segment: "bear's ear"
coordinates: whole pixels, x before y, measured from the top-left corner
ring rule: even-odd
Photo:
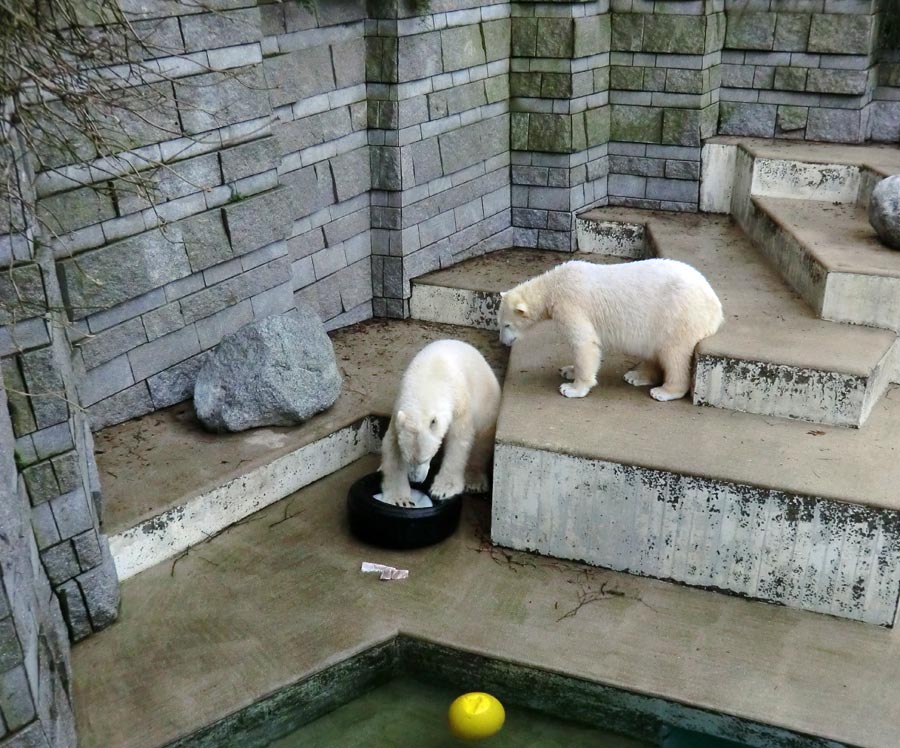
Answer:
[[[528,306],[524,302],[520,302],[515,306],[515,310],[517,314],[524,317],[528,317]]]
[[[500,294],[501,299],[506,297],[508,293],[508,291],[501,291]]]

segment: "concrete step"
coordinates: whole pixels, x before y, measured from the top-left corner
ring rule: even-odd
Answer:
[[[703,147],[701,211],[732,214],[793,288],[799,292],[821,318],[900,331],[900,254],[881,245],[867,219],[866,210],[873,187],[887,175],[900,173],[900,149],[890,146],[853,146],[730,138],[713,138]]]
[[[610,568],[886,626],[893,626],[900,592],[900,500],[895,489],[900,481],[900,389],[894,388],[874,406],[865,430],[829,427],[712,408],[697,408],[685,400],[662,404],[622,381],[629,362],[613,358],[602,368],[600,385],[584,400],[560,398],[558,366],[570,356],[551,324],[539,326],[512,348],[498,429],[492,502],[492,538],[497,544]]]
[[[874,185],[887,175],[900,173],[900,149],[886,145],[869,145],[861,146],[747,138],[717,137],[706,141],[703,148],[700,199],[700,209],[705,212],[730,213],[734,190],[741,190],[750,195],[849,203],[866,206]]]
[[[410,359],[426,342],[443,337],[460,337],[478,346],[501,374],[507,355],[494,334],[415,322],[372,321],[344,328],[331,335],[344,381],[341,395],[331,408],[297,427],[260,428],[234,434],[208,434],[197,421],[191,403],[184,403],[108,428],[95,434],[96,452],[104,499],[104,525],[120,579],[126,579],[202,543],[249,515],[379,449],[386,416],[390,413],[399,376]]]
[[[883,328],[900,332],[900,252],[887,248],[879,242],[867,219],[865,209],[855,204],[839,204],[828,202],[754,196],[735,215],[763,253],[773,262],[790,285],[799,292],[822,319]]]
[[[413,280],[411,310],[415,318],[495,329],[499,292],[572,257],[598,262],[616,262],[625,257],[665,256],[683,260],[703,270],[721,297],[726,311],[726,323],[718,334],[698,347],[693,394],[695,403],[742,411],[847,426],[861,426],[887,385],[890,356],[896,336],[885,331],[857,329],[818,320],[803,302],[756,253],[746,238],[726,218],[620,209],[600,209],[578,218],[579,245],[593,252],[568,255],[527,250],[506,250]]]

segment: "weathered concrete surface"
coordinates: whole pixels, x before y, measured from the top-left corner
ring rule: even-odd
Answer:
[[[421,276],[413,281],[410,308],[413,319],[492,330],[498,329],[496,317],[500,301],[500,293],[565,261],[576,259],[605,264],[620,261],[613,257],[581,253],[577,255],[535,250],[507,249],[466,261],[450,268]]]
[[[865,420],[873,403],[880,397],[888,380],[881,375],[884,359],[894,340],[892,333],[831,324],[819,320],[759,255],[746,236],[726,218],[602,209],[586,213],[581,220],[636,222],[643,220],[647,227],[648,243],[657,255],[682,260],[702,270],[723,301],[726,322],[716,335],[700,344],[697,354],[700,365],[695,373],[694,402],[736,410],[838,425],[860,426]]]
[[[432,340],[445,337],[460,338],[477,345],[502,378],[507,354],[494,335],[473,330],[424,323],[371,321],[343,329],[331,335],[345,385],[335,406],[298,427],[261,428],[242,433],[211,435],[198,423],[189,404],[183,404],[103,430],[95,436],[105,503],[105,529],[109,534],[120,572],[127,576],[172,555],[254,511],[360,457],[371,448],[371,427],[364,419],[370,414],[389,415],[402,370],[420,348]]]
[[[706,140],[706,144],[738,145],[751,156],[760,158],[812,164],[827,164],[848,165],[869,168],[885,176],[900,172],[900,152],[895,145],[883,145],[871,144],[863,145],[799,142],[795,140],[774,140],[759,138],[727,137],[720,136]]]
[[[155,567],[123,583],[123,615],[118,623],[74,649],[75,701],[81,748],[153,748],[243,707],[275,690],[401,632],[476,652],[780,726],[866,748],[895,748],[900,706],[887,684],[900,680],[900,633],[526,554],[493,552],[483,543],[488,511],[482,501],[468,501],[459,533],[436,547],[412,552],[374,552],[353,540],[346,527],[343,498],[352,481],[378,464],[369,457],[262,512],[177,561]],[[375,560],[412,570],[408,581],[386,584],[358,572],[360,560]],[[593,412],[599,404],[593,395],[585,401]]]
[[[771,257],[785,277],[824,319],[885,328],[900,332],[900,255],[879,242],[863,208],[856,205],[779,198],[753,197],[747,210],[739,216],[765,254]]]
[[[887,399],[878,404],[867,428],[857,431],[769,419],[715,409],[697,409],[684,400],[661,405],[621,380],[628,363],[614,358],[602,373],[599,387],[584,400],[570,401],[557,395],[558,368],[570,355],[550,324],[515,343],[504,391],[495,458],[492,537],[500,544],[681,581],[891,626],[900,592],[900,507],[895,488],[900,476],[896,435],[900,421],[900,402]],[[853,464],[878,466],[878,470],[847,470]]]

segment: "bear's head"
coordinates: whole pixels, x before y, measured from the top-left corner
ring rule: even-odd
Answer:
[[[410,481],[416,483],[424,482],[427,477],[431,461],[438,451],[450,426],[451,416],[449,412],[436,411],[417,416],[400,409],[395,416],[398,445],[403,459],[409,467],[408,476]]]
[[[501,293],[501,301],[498,318],[500,333],[500,339],[503,344],[509,346],[523,333],[535,324],[538,320],[518,289],[516,288],[510,291]]]

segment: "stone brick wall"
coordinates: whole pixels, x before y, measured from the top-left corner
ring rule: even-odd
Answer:
[[[880,5],[878,0],[728,0],[727,5],[728,25],[723,56],[719,134],[804,139],[837,142],[862,142],[869,137],[873,101],[878,80],[878,26]]]
[[[610,117],[609,97],[610,21],[608,0],[555,4],[521,2],[513,5],[511,58],[511,141],[512,157],[511,182],[512,218],[517,246],[573,251],[575,247],[572,223],[575,211],[606,203]]]
[[[330,329],[371,317],[372,313],[370,270],[371,238],[369,211],[370,172],[367,127],[366,78],[366,4],[360,0],[343,0],[339,3],[319,3],[314,10],[306,10],[295,2],[261,5],[263,67],[273,119],[272,127],[279,178],[287,198],[287,231],[286,252],[290,291],[314,305]]]
[[[51,226],[58,225],[58,237],[53,243],[61,292],[74,329],[69,333],[81,378],[78,391],[95,429],[189,398],[195,375],[208,351],[226,334],[256,318],[288,309],[294,301],[287,242],[291,233],[296,187],[279,179],[280,156],[273,121],[273,106],[282,104],[266,79],[262,50],[264,42],[261,11],[253,1],[211,3],[206,13],[204,4],[123,2],[152,41],[140,49],[145,62],[168,70],[168,80],[152,85],[159,98],[150,114],[120,113],[133,149],[155,165],[139,174],[149,194],[136,187],[130,174],[94,181],[93,185],[69,189],[84,169],[63,164],[37,176],[40,212]]]
[[[76,743],[69,687],[70,680],[68,632],[38,553],[26,489],[14,463],[14,435],[8,413],[5,388],[0,384],[0,745],[12,748],[74,748]]]
[[[693,2],[645,2],[641,0],[613,0],[610,93],[611,110],[609,200],[611,204],[670,210],[696,210],[698,205],[701,143],[703,139],[715,135],[719,108],[720,67],[726,24],[723,0],[705,0]]]
[[[434,0],[425,15],[408,18],[412,11],[397,2],[372,2],[367,33],[368,119],[372,169],[372,282],[376,316],[407,317],[411,278],[472,256],[511,244],[509,178],[509,5],[448,0]]]
[[[31,585],[51,586],[58,596],[72,638],[78,640],[110,624],[116,618],[119,601],[117,577],[105,538],[100,532],[101,496],[89,423],[79,402],[77,389],[78,373],[73,366],[67,334],[72,328],[65,316],[51,248],[35,239],[33,178],[28,169],[23,141],[17,131],[9,131],[11,147],[3,149],[3,156],[20,167],[12,172],[21,188],[22,203],[4,205],[10,213],[0,227],[0,257],[0,366],[3,406],[0,410],[0,481],[8,488],[9,498],[0,497],[0,545],[7,544],[0,555],[11,605],[16,594],[31,594],[18,588],[20,580],[31,580]],[[51,600],[40,596],[38,618],[50,616]],[[28,619],[24,612],[20,617],[21,625]]]

